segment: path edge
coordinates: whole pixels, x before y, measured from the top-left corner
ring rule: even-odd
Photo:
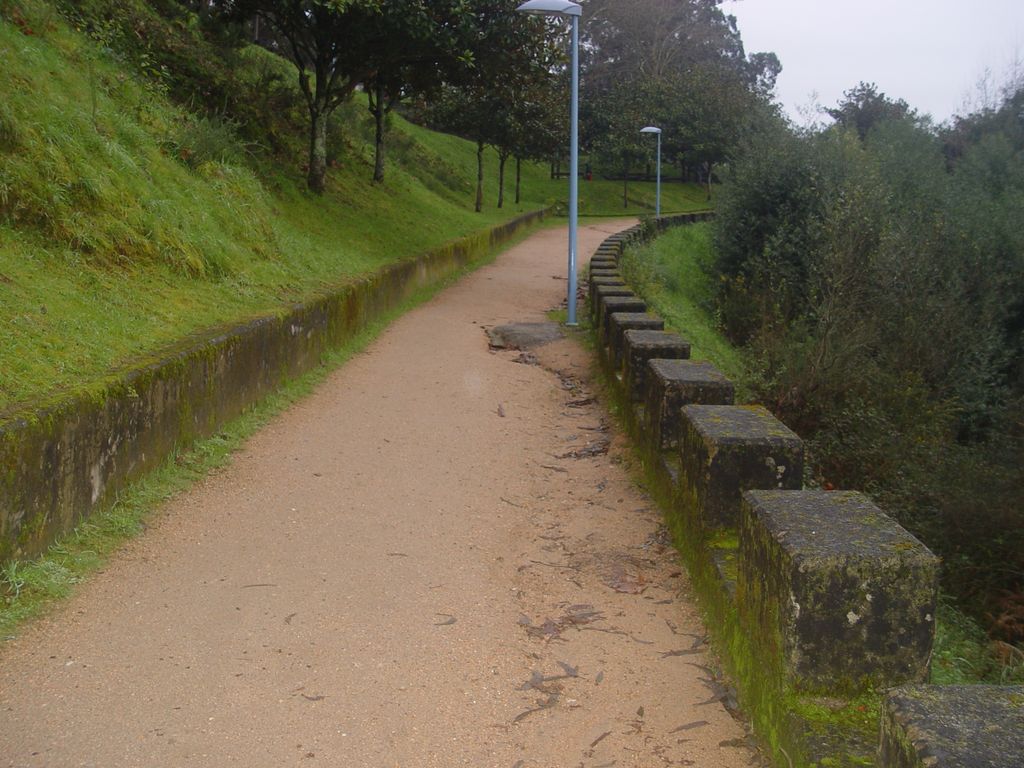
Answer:
[[[446,244],[416,257],[391,264],[378,271],[271,315],[191,335],[176,344],[111,376],[98,391],[71,396],[47,405],[28,408],[0,423],[0,563],[33,558],[93,513],[108,506],[126,486],[163,464],[172,453],[210,436],[285,383],[319,366],[327,355],[421,291],[436,285],[481,259],[546,216],[543,210],[527,213],[508,222]]]

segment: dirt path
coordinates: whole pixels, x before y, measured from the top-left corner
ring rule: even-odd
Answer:
[[[230,467],[170,503],[150,530],[54,614],[0,649],[0,766],[275,766],[551,768],[693,765],[709,768],[747,767],[753,756],[707,668],[701,626],[673,552],[659,531],[657,514],[626,478],[615,439],[608,454],[579,459],[561,456],[608,439],[600,406],[569,402],[583,399],[588,359],[574,342],[559,341],[537,350],[540,365],[517,361],[518,352],[489,352],[484,327],[512,321],[541,321],[563,293],[564,229],[539,233],[396,323],[373,346],[330,377],[317,392],[252,439]],[[581,252],[588,255],[608,234],[629,224],[617,221],[581,231]]]

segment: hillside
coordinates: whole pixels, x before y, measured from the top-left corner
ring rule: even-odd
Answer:
[[[302,188],[302,133],[279,133],[256,142],[253,127],[231,119],[195,112],[175,97],[173,60],[160,60],[161,48],[148,43],[148,58],[128,55],[93,29],[88,35],[69,24],[54,5],[36,0],[3,0],[0,9],[0,193],[0,412],[96,383],[116,368],[200,329],[268,313],[344,281],[534,209],[554,205],[564,194],[565,182],[552,182],[541,165],[524,166],[522,203],[496,210],[496,163],[489,157],[485,213],[472,212],[475,149],[460,139],[428,131],[394,116],[389,140],[388,175],[384,185],[372,185],[372,125],[360,94],[338,113],[331,129],[335,148],[325,196],[313,196]],[[293,68],[275,55],[252,46],[240,52],[231,72],[242,95],[265,99],[267,119],[282,91],[296,104]],[[595,183],[584,190],[584,213],[615,205],[618,185]],[[704,205],[695,189],[678,187],[667,194],[665,206]],[[144,3],[125,3],[153,29],[167,22]],[[631,196],[653,204],[653,185],[637,185]]]

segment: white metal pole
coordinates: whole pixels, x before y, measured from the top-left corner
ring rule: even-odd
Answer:
[[[661,219],[661,133],[659,132],[657,136],[657,165],[656,198],[656,218]]]
[[[578,125],[579,77],[579,16],[574,14],[571,18],[572,32],[572,43],[571,64],[572,70],[570,160],[569,224],[568,269],[568,308],[567,325],[576,326],[577,282],[577,240],[578,218]]]

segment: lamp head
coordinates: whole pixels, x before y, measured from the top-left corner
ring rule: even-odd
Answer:
[[[641,129],[640,133],[647,134],[661,134],[663,130],[657,127],[649,126]]]
[[[517,11],[537,15],[551,15],[582,16],[582,6],[569,0],[528,0],[517,8]]]

